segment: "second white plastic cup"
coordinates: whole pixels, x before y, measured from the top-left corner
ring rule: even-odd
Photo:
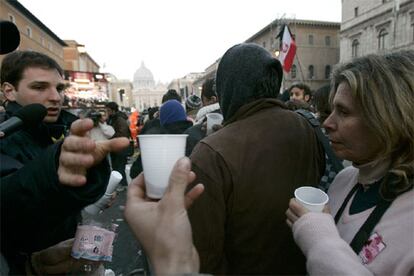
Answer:
[[[138,135],[140,145],[141,155],[146,187],[146,193],[149,198],[160,199],[164,195],[172,169],[178,159],[186,155],[185,154],[186,140],[188,135],[167,135],[162,134],[158,135]]]
[[[221,124],[223,120],[223,116],[219,113],[210,113],[206,115],[207,119],[207,135],[211,134],[213,131],[212,127],[217,124]]]
[[[320,189],[314,187],[308,186],[304,186],[295,190],[294,195],[297,201],[303,206],[310,211],[315,212],[322,212],[329,199],[328,195],[323,191]]]

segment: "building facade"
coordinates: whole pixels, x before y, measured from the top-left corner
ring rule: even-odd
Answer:
[[[271,53],[273,57],[278,58],[280,41],[278,35],[285,24],[289,26],[290,31],[295,39],[297,50],[291,70],[289,73],[284,72],[284,77],[281,89],[283,90],[289,88],[294,82],[303,82],[310,86],[313,90],[317,89],[324,85],[328,84],[330,76],[333,66],[339,62],[340,55],[339,48],[339,41],[340,23],[336,22],[328,22],[288,19],[276,19],[261,30],[249,38],[244,42],[257,44],[263,47]],[[200,89],[205,80],[216,77],[215,76],[220,59],[218,59],[206,69],[203,75],[194,82],[194,86]]]
[[[195,80],[194,80],[193,84],[192,84],[195,90],[197,95],[201,96],[202,86],[206,80],[207,81],[209,79],[215,79],[215,75],[217,70],[220,59],[219,59],[214,62],[214,63],[207,67],[203,73],[200,73],[200,77],[199,77]]]
[[[64,69],[64,47],[68,45],[62,40],[19,2],[15,0],[0,0],[0,20],[7,20],[13,22],[19,30],[20,34],[20,44],[17,50],[30,50],[40,52],[49,56],[56,60],[59,65]],[[3,59],[4,55],[0,55],[0,63]]]
[[[116,102],[119,106],[126,107],[131,107],[135,106],[133,92],[132,94],[133,87],[132,83],[128,80],[118,80],[114,78],[110,80],[109,87],[110,94],[109,96],[110,100]]]
[[[141,65],[134,74],[133,81],[133,90],[132,94],[133,100],[133,106],[139,110],[137,111],[141,111],[150,107],[160,106],[162,101],[162,97],[168,89],[165,84],[158,82],[156,84],[152,73],[145,65],[142,61]]]
[[[341,51],[340,58],[341,62],[349,60],[352,58],[372,53],[377,53],[402,49],[414,49],[414,0],[367,0],[363,1],[353,0],[342,0],[342,22],[340,36],[340,43]]]
[[[64,69],[70,71],[75,71],[92,72],[96,73],[99,72],[100,67],[86,51],[84,45],[78,43],[74,40],[65,40],[64,42],[68,45],[64,49]]]
[[[200,96],[201,92],[201,88],[197,86],[196,81],[204,76],[204,73],[190,73],[181,78],[175,79],[171,81],[167,88],[176,90],[180,95],[181,96],[183,101],[189,96],[193,94]]]
[[[289,73],[284,72],[284,79],[282,85],[282,89],[286,89],[296,82],[303,82],[310,86],[313,91],[324,85],[328,84],[330,76],[333,66],[339,62],[340,53],[339,52],[339,39],[340,23],[304,20],[286,19],[277,19],[272,22],[250,38],[245,41],[247,42],[256,43],[269,51],[274,57],[278,58],[280,41],[278,34],[285,24],[288,26],[295,40],[297,48],[296,53],[292,67]]]

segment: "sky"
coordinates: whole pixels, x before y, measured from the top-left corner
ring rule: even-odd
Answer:
[[[86,47],[86,51],[101,67],[101,72],[113,73],[119,79],[127,79],[131,81],[135,72],[144,60],[145,66],[153,73],[155,81],[167,83],[176,78],[180,78],[191,72],[202,72],[224,54],[228,48],[249,38],[274,20],[282,17],[289,18],[337,22],[341,22],[341,0],[196,0],[59,0],[18,0],[62,40],[75,40]]]

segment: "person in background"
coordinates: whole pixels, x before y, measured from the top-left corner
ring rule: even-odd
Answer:
[[[85,117],[90,118],[93,122],[94,127],[90,130],[89,134],[91,138],[95,141],[102,141],[107,140],[113,137],[115,133],[115,132],[114,128],[106,123],[107,117],[105,113],[103,114],[100,112],[95,110],[91,110],[86,113]]]
[[[153,120],[154,118],[158,118],[159,116],[159,107],[157,106],[153,107],[150,107],[148,110],[148,118],[149,120]]]
[[[330,85],[325,85],[316,90],[312,98],[312,105],[314,108],[315,113],[314,114],[320,124],[320,129],[326,138],[322,142],[326,144],[326,147],[330,147],[330,153],[325,153],[326,161],[325,172],[321,179],[319,187],[326,192],[336,176],[345,166],[349,166],[350,162],[346,160],[340,160],[332,150],[332,146],[329,142],[325,128],[323,126],[324,122],[331,112],[331,106],[329,102],[330,89]]]
[[[294,238],[307,258],[307,270],[309,275],[414,275],[414,269],[414,199],[414,112],[414,50],[378,55],[369,55],[355,59],[336,68],[332,76],[332,93],[333,111],[325,121],[324,125],[335,152],[339,158],[353,161],[352,166],[346,168],[338,174],[328,190],[329,196],[328,208],[323,213],[309,212],[292,198],[286,212],[288,225],[292,227]]]
[[[206,117],[207,114],[213,112],[217,113],[221,113],[220,109],[220,105],[219,105],[215,87],[215,79],[208,79],[203,83],[202,88],[201,94],[202,106],[197,113],[195,120],[195,124],[200,124],[205,121]]]
[[[99,199],[104,193],[109,177],[109,164],[103,160],[107,152],[120,150],[128,145],[126,138],[94,143],[87,134],[94,124],[90,119],[80,120],[75,116],[61,109],[64,89],[63,71],[56,61],[45,55],[34,51],[16,51],[7,55],[2,62],[0,76],[1,89],[8,102],[6,109],[6,120],[24,106],[38,102],[47,108],[47,114],[42,123],[16,132],[0,140],[1,162],[0,208],[1,214],[0,232],[1,240],[0,245],[2,253],[7,260],[11,274],[25,274],[25,263],[33,252],[41,250],[74,236],[77,225],[81,218],[80,213],[83,208]]]
[[[169,100],[163,104],[160,109],[159,114],[160,121],[161,125],[161,130],[160,134],[183,134],[184,131],[193,125],[192,122],[189,121],[183,106],[176,100]]]
[[[189,210],[190,221],[193,228],[194,243],[200,255],[201,267],[200,272],[218,274],[300,274],[305,272],[305,260],[299,249],[295,245],[291,233],[285,223],[285,207],[296,188],[304,184],[317,186],[324,169],[324,160],[323,151],[311,126],[304,118],[287,109],[283,103],[277,100],[283,75],[281,63],[266,50],[254,43],[243,43],[231,47],[223,56],[218,66],[216,78],[216,89],[224,119],[224,127],[200,141],[195,147],[190,157],[193,170],[197,176],[195,183],[203,183],[205,191]]]
[[[189,156],[197,143],[201,140],[207,135],[206,130],[206,115],[210,113],[221,113],[215,88],[215,79],[208,79],[202,84],[201,98],[203,106],[197,113],[194,126],[190,127],[184,133],[189,135],[187,139],[186,148],[186,156]]]
[[[306,103],[309,103],[311,100],[312,96],[312,92],[309,86],[303,83],[295,83],[289,88],[290,100],[297,100],[302,101]]]
[[[169,100],[176,100],[181,103],[182,102],[182,98],[181,97],[177,92],[175,89],[170,89],[163,95],[162,99],[162,103],[164,103]]]
[[[156,133],[160,131],[160,121],[155,111],[154,116],[154,118],[147,121],[141,131],[140,134],[145,134]],[[169,100],[176,100],[181,103],[182,99],[180,95],[178,94],[176,90],[172,89],[170,89],[163,95],[162,99],[162,103],[164,103]]]
[[[324,85],[315,91],[312,98],[312,104],[315,110],[315,114],[321,125],[323,124],[326,119],[327,119],[331,112],[331,106],[329,102],[330,89],[330,85]]]
[[[290,96],[289,89],[285,89],[283,92],[278,95],[278,99],[283,102],[287,102],[290,98]]]
[[[161,106],[160,111],[160,122],[161,126],[158,133],[146,133],[149,134],[183,134],[188,128],[192,126],[192,122],[188,121],[184,108],[181,103],[176,100],[168,100]],[[141,155],[139,154],[137,158],[134,162],[131,167],[130,174],[131,178],[135,178],[140,173],[143,171]]]
[[[115,133],[112,138],[124,137],[130,139],[131,137],[129,126],[127,120],[128,118],[126,114],[120,111],[117,103],[113,102],[109,102],[105,105],[106,109],[106,113],[108,114],[108,124],[114,128]],[[115,152],[111,153],[111,158],[112,170],[115,170],[121,173],[122,177],[123,177],[119,185],[118,191],[123,191],[127,186],[126,176],[125,172],[125,168],[127,163],[127,159],[131,152],[131,146],[119,152]]]
[[[195,118],[198,111],[202,105],[202,101],[201,98],[194,94],[193,94],[188,97],[187,98],[185,102],[185,110],[187,114],[189,120],[193,122],[194,123],[195,122]]]
[[[139,114],[137,110],[134,109],[136,108],[132,108],[132,111],[129,117],[129,127],[131,135],[132,140],[135,142],[137,138],[138,132],[138,128]]]

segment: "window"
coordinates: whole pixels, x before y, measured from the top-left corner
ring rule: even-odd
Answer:
[[[330,46],[331,44],[331,37],[330,36],[326,36],[325,39],[325,44],[326,46]]]
[[[325,79],[329,79],[330,77],[331,71],[331,67],[330,65],[326,65],[325,68]]]
[[[266,41],[263,41],[262,44],[263,48],[266,48]]]
[[[12,14],[8,14],[9,20],[10,21],[14,23],[17,23],[15,22],[15,18]]]
[[[43,47],[44,45],[45,47],[45,40],[43,36],[42,38],[41,36],[40,41]]]
[[[355,7],[354,10],[354,16],[357,17],[358,15],[358,7]]]
[[[52,45],[49,41],[48,43],[48,48],[51,52],[52,48]]]
[[[386,29],[381,29],[378,36],[378,48],[379,50],[383,50],[387,48],[387,39],[388,33]]]
[[[354,41],[353,39],[352,46],[352,57],[358,57],[359,53],[359,42],[356,38]]]
[[[291,78],[294,79],[296,78],[297,70],[297,69],[296,65],[292,65],[291,70]]]
[[[308,68],[308,73],[309,73],[308,77],[309,79],[313,79],[315,78],[314,71],[314,66],[312,65],[311,64]]]
[[[31,39],[32,37],[32,29],[28,26],[26,26],[26,31],[27,37],[28,35]]]
[[[310,45],[313,45],[314,41],[313,35],[309,35],[308,37],[308,41]]]

